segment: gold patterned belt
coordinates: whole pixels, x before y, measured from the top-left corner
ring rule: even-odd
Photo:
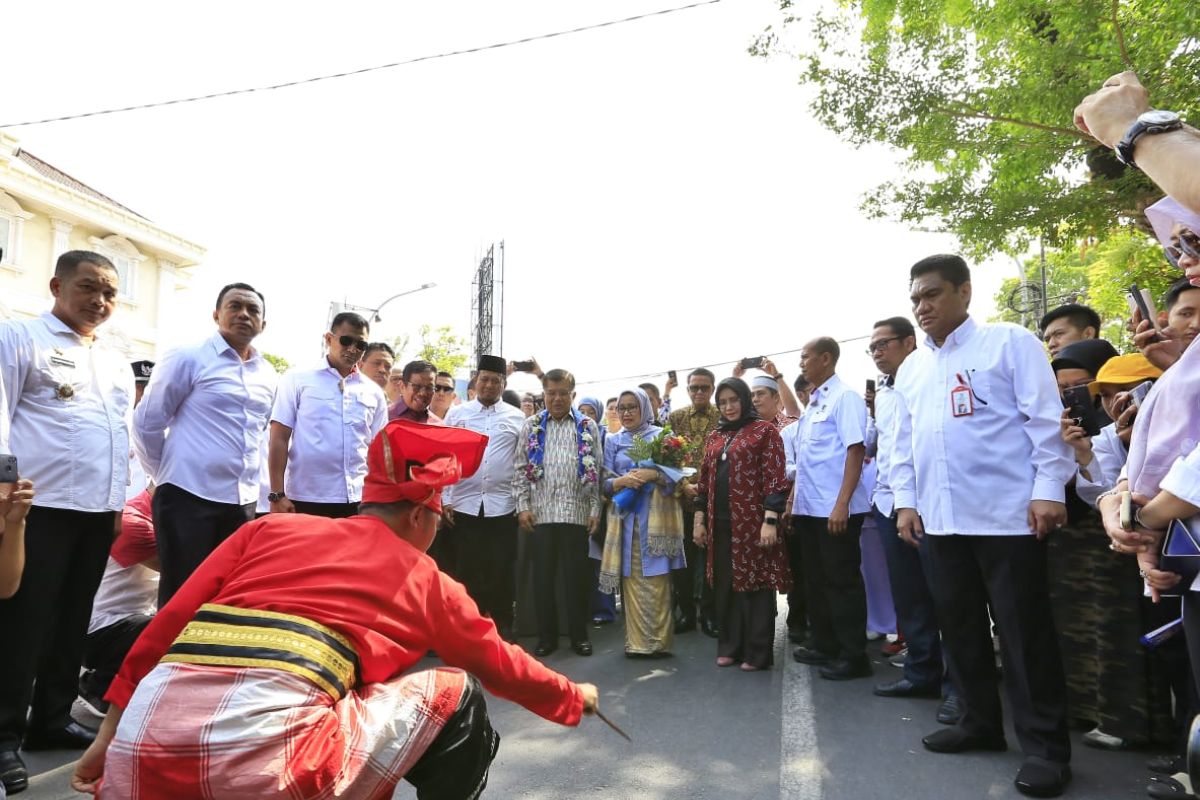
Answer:
[[[283,670],[307,679],[338,700],[356,685],[360,661],[351,644],[345,637],[329,628],[300,616],[261,610],[247,610],[219,604],[203,604],[160,661],[168,662],[238,667],[261,667]]]

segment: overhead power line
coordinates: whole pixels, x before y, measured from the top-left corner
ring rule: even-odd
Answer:
[[[602,22],[463,49],[416,57],[410,59],[343,72],[312,77],[263,86],[223,91],[207,94],[115,108],[104,109],[13,123],[0,124],[0,129],[46,124],[197,102],[232,96],[290,88],[325,81],[356,76],[378,71],[396,68],[424,62],[499,49],[586,32],[716,4],[722,0],[701,0],[689,4]]]
[[[666,369],[655,372],[582,381],[577,382],[577,386],[592,385],[622,381],[629,381],[660,376],[667,373]],[[676,368],[676,371],[685,373],[698,368],[714,368],[740,360],[735,358],[708,364],[690,366],[683,368]],[[763,354],[768,357],[775,357],[800,352],[803,347]],[[841,344],[868,339],[870,334],[836,340]]]

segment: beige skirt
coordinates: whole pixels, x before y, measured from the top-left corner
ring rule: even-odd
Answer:
[[[645,655],[670,652],[673,640],[673,623],[671,613],[671,573],[652,577],[642,576],[640,533],[635,523],[631,548],[630,575],[622,578],[622,594],[626,627],[626,653]]]

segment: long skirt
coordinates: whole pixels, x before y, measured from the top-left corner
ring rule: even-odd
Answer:
[[[279,670],[166,663],[156,666],[138,686],[108,749],[100,798],[106,800],[216,797],[222,800],[285,799],[328,797],[361,800],[391,797],[398,781],[415,765],[456,710],[464,691],[466,673],[450,669],[425,670],[362,688],[336,701],[301,677]]]
[[[651,655],[670,652],[673,640],[673,623],[671,615],[671,573],[658,576],[648,577],[642,575],[640,534],[635,524],[631,549],[630,575],[622,578],[622,593],[626,626],[626,638],[625,653],[637,655]]]

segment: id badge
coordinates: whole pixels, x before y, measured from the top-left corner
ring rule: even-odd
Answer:
[[[962,417],[974,415],[973,400],[970,388],[966,386],[959,386],[951,391],[951,401],[952,413],[954,417]]]

